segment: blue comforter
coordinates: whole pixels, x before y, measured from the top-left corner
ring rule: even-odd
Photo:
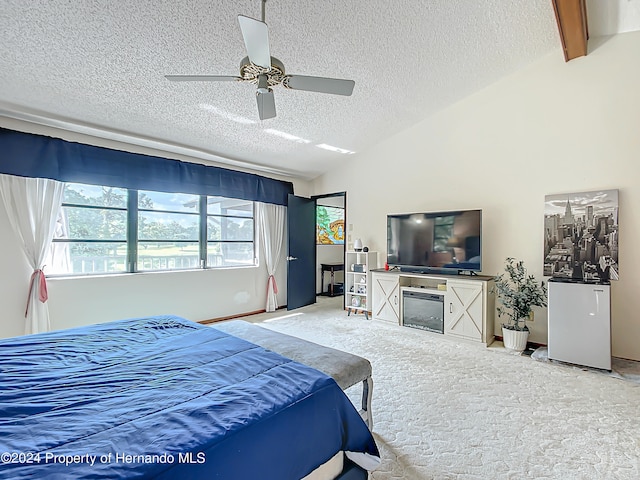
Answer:
[[[364,422],[334,380],[322,373],[243,340],[174,316],[166,316],[122,321],[48,333],[0,340],[0,478],[67,478],[256,479],[299,479],[342,450],[378,456],[376,445]]]

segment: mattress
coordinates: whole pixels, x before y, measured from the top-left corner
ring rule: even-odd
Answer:
[[[0,340],[0,452],[4,452],[0,468],[0,478],[87,478],[234,479],[255,478],[281,480],[302,478],[341,451],[365,469],[373,469],[379,461],[378,449],[365,423],[334,380],[323,373],[234,336],[171,315],[125,320],[80,328]]]

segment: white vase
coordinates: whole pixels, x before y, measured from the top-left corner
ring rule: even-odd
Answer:
[[[529,331],[522,331],[507,329],[503,327],[502,329],[504,346],[509,350],[516,352],[520,352],[524,351],[526,347],[529,334]]]

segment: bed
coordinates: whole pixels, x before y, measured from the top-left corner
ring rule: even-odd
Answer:
[[[339,459],[343,478],[362,478],[379,463],[379,453],[368,427],[335,381],[328,375],[235,336],[173,316],[157,316],[0,340],[0,454],[0,478],[55,478],[264,479],[300,479]]]

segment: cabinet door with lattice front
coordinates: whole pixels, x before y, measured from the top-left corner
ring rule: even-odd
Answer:
[[[399,286],[398,276],[395,274],[391,274],[374,272],[372,279],[373,286],[372,293],[372,315],[374,319],[383,320],[399,324],[400,309]]]
[[[483,283],[476,281],[465,281],[451,280],[447,282],[447,292],[445,296],[445,301],[444,324],[445,333],[478,341],[482,341],[483,337]]]

